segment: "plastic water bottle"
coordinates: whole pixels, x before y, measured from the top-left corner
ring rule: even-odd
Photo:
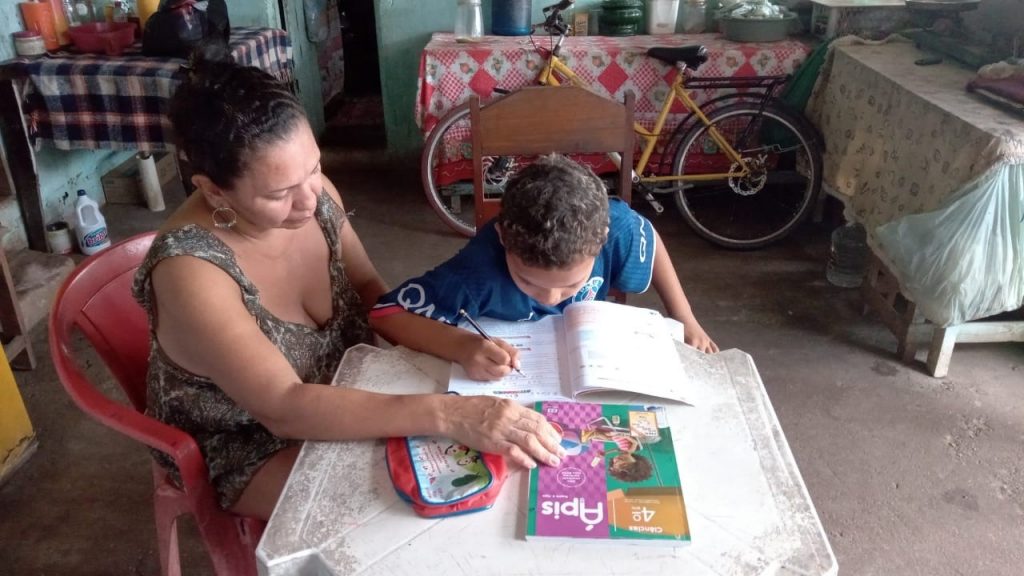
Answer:
[[[531,25],[532,4],[531,0],[493,0],[491,7],[492,21],[492,33],[496,35],[509,36],[530,35]]]
[[[836,286],[848,288],[858,287],[862,284],[865,274],[868,249],[866,238],[866,232],[863,226],[857,223],[849,223],[834,230],[831,236],[831,247],[826,272],[826,276],[829,282]]]
[[[79,246],[82,253],[86,255],[91,255],[106,249],[111,245],[105,220],[100,212],[98,204],[88,197],[85,190],[78,190],[75,208],[75,228]]]

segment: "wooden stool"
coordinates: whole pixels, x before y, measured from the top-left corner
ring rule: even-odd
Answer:
[[[1024,341],[1024,320],[975,321],[943,327],[937,326],[928,321],[919,313],[915,304],[904,296],[895,277],[875,254],[871,252],[862,291],[865,314],[869,309],[878,313],[882,321],[898,339],[897,354],[904,363],[913,362],[919,342],[931,341],[926,363],[928,372],[938,379],[947,375],[953,350],[957,342],[981,343],[990,342]]]

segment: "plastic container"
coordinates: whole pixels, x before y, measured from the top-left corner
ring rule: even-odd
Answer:
[[[532,27],[531,22],[532,5],[531,0],[493,0],[491,9],[492,23],[492,33],[496,35],[509,36],[518,36],[529,35]]]
[[[57,35],[55,18],[51,5],[43,2],[21,2],[19,6],[26,30],[37,32],[42,38],[47,50],[57,50],[61,46]]]
[[[738,42],[770,42],[784,40],[788,35],[790,28],[797,19],[796,15],[790,14],[783,18],[771,19],[737,18],[731,17],[720,18],[718,21],[722,32],[726,39]]]
[[[683,0],[680,9],[677,23],[676,32],[684,34],[696,34],[703,33],[706,29],[706,17],[707,5],[705,0]]]
[[[49,251],[54,254],[70,254],[73,248],[73,242],[71,238],[71,230],[67,223],[63,221],[58,221],[45,226],[45,237],[47,246]]]
[[[478,40],[483,34],[483,22],[481,4],[481,0],[458,0],[456,10],[456,16],[454,26],[454,33],[457,42],[472,42]]]
[[[67,32],[69,26],[62,0],[48,0],[53,15],[55,26],[55,30],[59,44],[63,46],[69,45],[71,42]]]
[[[649,35],[674,34],[675,30],[677,17],[679,10],[679,0],[647,0],[646,11],[646,30]]]
[[[68,33],[76,49],[81,52],[96,53],[104,53],[111,56],[118,56],[135,41],[135,24],[126,22],[114,22],[112,23],[92,23],[69,27]]]
[[[862,225],[855,223],[850,223],[834,230],[831,236],[831,246],[826,271],[827,280],[832,284],[839,287],[852,288],[861,286],[865,275],[868,250],[866,238],[866,231]]]
[[[600,28],[600,34],[606,36],[630,36],[640,33],[640,28],[643,17],[643,0],[604,0],[601,5]]]
[[[32,31],[20,31],[12,34],[16,54],[23,57],[33,58],[45,55],[47,51],[43,38],[38,32]]]
[[[83,254],[90,255],[97,253],[107,248],[111,245],[105,220],[100,211],[98,204],[89,198],[85,190],[78,190],[74,218],[75,229],[79,247]]]

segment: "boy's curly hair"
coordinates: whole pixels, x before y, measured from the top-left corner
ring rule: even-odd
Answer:
[[[582,166],[561,155],[553,154],[539,158],[510,179],[503,196],[498,220],[502,233],[502,240],[506,250],[520,258],[528,266],[546,269],[560,268],[573,264],[583,257],[597,256],[607,239],[609,216],[607,194],[604,184],[588,167]]]

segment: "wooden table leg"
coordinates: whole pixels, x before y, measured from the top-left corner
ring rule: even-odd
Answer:
[[[26,370],[35,369],[36,361],[29,336],[26,332],[23,318],[10,268],[4,251],[0,248],[0,274],[2,278],[0,285],[0,337],[12,368]],[[0,239],[4,235],[0,231]]]
[[[33,250],[46,251],[45,226],[40,185],[33,151],[29,137],[20,98],[17,91],[19,84],[15,79],[0,76],[0,143],[2,147],[4,167],[11,178],[24,222],[29,246]]]
[[[928,355],[927,361],[928,371],[934,377],[939,378],[947,376],[952,353],[957,339],[957,334],[959,330],[959,326],[950,326],[948,327],[936,327],[934,331],[932,340]]]
[[[927,362],[929,372],[935,377],[943,377],[947,375],[952,353],[956,343],[1024,342],[1024,321],[1017,320],[1007,321],[974,321],[942,328],[936,327],[932,340]]]

